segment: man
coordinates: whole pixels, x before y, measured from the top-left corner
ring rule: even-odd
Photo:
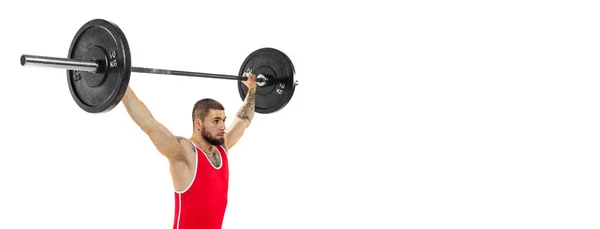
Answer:
[[[223,106],[218,102],[212,99],[200,99],[194,106],[192,114],[193,119],[193,132],[190,139],[175,135],[153,117],[150,111],[137,97],[129,86],[121,101],[132,119],[149,137],[158,151],[168,159],[172,179],[175,191],[175,216],[173,229],[221,229],[227,203],[228,183],[228,152],[238,141],[252,121],[254,115],[256,84],[256,76],[250,73],[245,73],[249,80],[243,81],[248,88],[248,93],[232,123],[230,128],[226,129],[225,125],[226,117]]]

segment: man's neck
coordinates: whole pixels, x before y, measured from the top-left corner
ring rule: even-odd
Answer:
[[[214,146],[208,142],[199,134],[194,133],[191,138],[190,140],[205,153],[209,153],[213,151],[214,150]]]

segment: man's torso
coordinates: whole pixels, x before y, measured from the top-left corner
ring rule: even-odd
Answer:
[[[188,140],[189,146],[186,147],[185,160],[181,160],[170,162],[171,174],[175,191],[175,214],[174,229],[181,229],[220,228],[227,203],[228,181],[228,166],[227,157],[225,149],[219,146],[212,147],[211,152],[204,152],[199,148],[194,145]],[[182,140],[182,145],[186,142]]]

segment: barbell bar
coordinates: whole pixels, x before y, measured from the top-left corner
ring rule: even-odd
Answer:
[[[174,75],[220,79],[237,80],[240,97],[244,100],[247,93],[247,87],[241,82],[247,80],[243,73],[250,72],[256,75],[257,88],[255,106],[255,111],[259,113],[270,113],[278,111],[288,104],[299,81],[294,80],[295,70],[291,61],[285,53],[273,48],[261,48],[251,53],[243,62],[237,76],[231,75],[149,68],[131,66],[131,55],[128,42],[122,30],[115,24],[103,19],[94,19],[84,24],[77,32],[72,41],[67,58],[23,54],[20,59],[22,66],[38,66],[58,68],[67,70],[67,78],[71,95],[80,108],[90,113],[99,113],[111,111],[121,100],[127,88],[131,72],[167,75]]]
[[[106,67],[95,60],[80,60],[65,58],[29,55],[24,54],[21,58],[21,66],[30,65],[34,65],[72,70],[85,71],[95,73],[102,73]],[[168,75],[173,75],[210,78],[246,81],[249,78],[242,76],[243,77],[229,75],[183,71],[152,68],[138,67],[131,67],[131,72],[146,73]],[[256,82],[266,84],[267,78],[261,75],[262,77],[257,77]]]

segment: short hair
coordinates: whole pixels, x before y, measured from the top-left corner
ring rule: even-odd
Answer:
[[[224,110],[224,108],[222,104],[215,100],[210,98],[207,98],[199,100],[194,104],[192,115],[192,120],[193,122],[196,118],[200,118],[203,122],[205,120],[204,119],[208,114],[211,109],[218,110]]]

